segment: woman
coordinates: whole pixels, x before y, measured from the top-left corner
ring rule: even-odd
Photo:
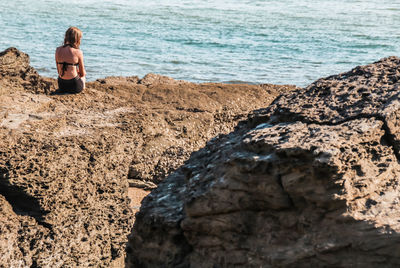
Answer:
[[[82,51],[79,49],[82,36],[82,31],[75,27],[71,27],[65,32],[64,44],[56,49],[55,58],[57,66],[58,75],[58,84],[60,91],[71,93],[78,93],[82,91],[85,87],[85,80],[86,72],[85,70]]]

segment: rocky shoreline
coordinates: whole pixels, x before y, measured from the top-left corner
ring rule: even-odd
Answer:
[[[58,94],[55,79],[42,77],[29,65],[29,56],[13,47],[0,53],[0,267],[311,267],[398,267],[400,263],[400,190],[399,186],[400,114],[400,58],[388,57],[369,65],[356,67],[348,72],[320,79],[305,88],[291,86],[259,85],[197,84],[152,74],[142,77],[109,77],[88,83],[85,92],[77,95]]]
[[[141,79],[137,77],[110,77],[88,83],[84,93],[77,95],[61,95],[57,93],[55,79],[41,77],[29,63],[29,56],[11,47],[0,54],[0,267],[124,267],[126,241],[134,223],[134,213],[139,204],[130,203],[128,193],[135,189],[142,192],[132,199],[138,202],[146,194],[145,190],[152,189],[187,160],[192,152],[199,150],[211,139],[228,133],[253,110],[268,106],[280,93],[294,89],[294,86],[256,85],[196,84],[157,75],[150,74]]]
[[[400,138],[399,124],[400,118],[400,58],[389,57],[369,65],[357,67],[348,72],[320,79],[303,89],[285,92],[269,106],[254,112],[232,132],[212,140],[202,149],[193,153],[188,161],[166,179],[144,199],[129,241],[128,267],[400,267],[399,245],[400,239],[400,188],[399,184],[400,170],[399,160]]]

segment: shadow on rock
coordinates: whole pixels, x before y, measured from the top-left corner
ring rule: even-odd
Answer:
[[[400,265],[400,212],[400,188],[399,184],[400,166],[397,158],[400,142],[400,104],[398,100],[399,72],[400,58],[389,57],[370,65],[357,67],[349,72],[319,80],[306,88],[282,94],[269,108],[259,110],[253,114],[233,132],[210,141],[204,148],[192,154],[188,162],[165,180],[145,199],[139,212],[129,241],[127,267],[350,267],[396,267]]]

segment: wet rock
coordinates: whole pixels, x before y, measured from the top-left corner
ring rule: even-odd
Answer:
[[[247,122],[239,124],[235,131],[212,140],[202,149],[192,154],[189,161],[166,179],[144,200],[130,238],[127,265],[131,267],[235,267],[375,267],[379,266],[396,267],[400,265],[399,244],[400,240],[399,187],[398,179],[400,175],[398,125],[399,104],[398,79],[399,58],[389,57],[370,65],[357,67],[349,72],[318,80],[306,88],[284,93],[267,108],[259,110],[252,114]]]

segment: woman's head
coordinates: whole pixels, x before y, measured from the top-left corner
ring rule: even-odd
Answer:
[[[66,31],[64,41],[64,45],[69,44],[73,47],[78,49],[80,45],[80,43],[82,36],[82,31],[76,27],[71,27]]]

